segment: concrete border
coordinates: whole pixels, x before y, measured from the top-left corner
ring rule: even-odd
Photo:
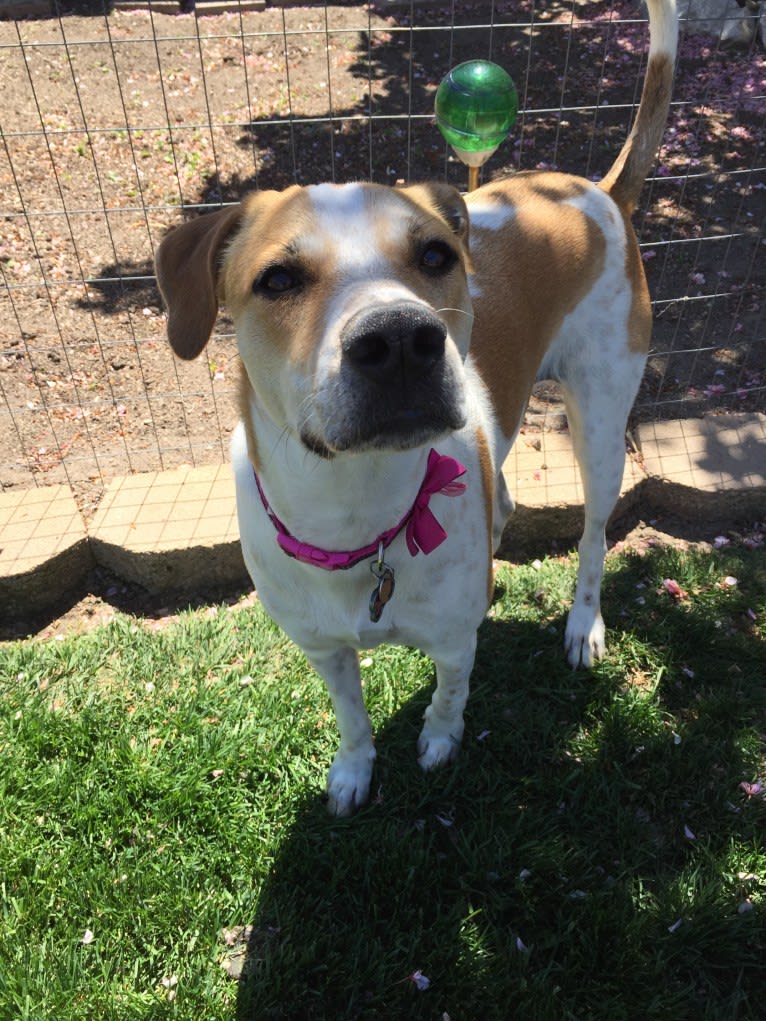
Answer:
[[[239,545],[233,478],[228,464],[125,476],[109,482],[95,517],[86,527],[66,486],[0,493],[0,612],[18,617],[40,613],[71,591],[83,588],[89,571],[97,565],[155,595],[217,587],[249,585]],[[663,514],[697,523],[725,520],[733,525],[766,518],[766,414],[745,414],[644,424],[636,431],[636,450],[627,462],[620,499],[613,519],[631,514],[646,519]],[[575,541],[582,527],[582,495],[568,433],[521,433],[503,469],[517,506],[508,528],[514,548],[549,550],[554,544]]]

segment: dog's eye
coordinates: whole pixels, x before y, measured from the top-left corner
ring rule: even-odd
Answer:
[[[436,240],[427,243],[420,252],[420,265],[426,272],[434,274],[446,273],[452,266],[456,260],[456,255],[450,246],[441,241]]]
[[[287,266],[275,265],[269,267],[260,274],[253,287],[254,291],[273,297],[281,295],[299,286],[300,280],[297,272]]]

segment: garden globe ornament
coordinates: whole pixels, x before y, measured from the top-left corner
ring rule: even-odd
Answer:
[[[435,101],[436,122],[442,134],[462,162],[468,166],[468,192],[477,186],[479,169],[507,136],[516,118],[518,110],[518,94],[512,78],[502,67],[488,60],[472,60],[460,64],[447,73],[438,88]]]

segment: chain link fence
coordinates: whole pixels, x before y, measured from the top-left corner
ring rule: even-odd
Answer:
[[[237,361],[231,326],[224,313],[204,355],[192,365],[176,362],[167,345],[151,256],[165,229],[183,218],[238,200],[247,189],[365,178],[388,183],[437,177],[465,186],[465,169],[451,156],[433,123],[434,92],[446,70],[465,59],[487,56],[511,72],[519,90],[522,111],[509,139],[484,169],[484,180],[523,169],[556,168],[599,179],[622,144],[638,101],[648,39],[645,10],[630,0],[334,4],[199,3],[190,15],[174,3],[45,3],[35,18],[35,0],[26,0],[25,17],[7,0],[1,4],[0,70],[0,482],[4,488],[69,482],[86,516],[113,475],[223,461],[234,422]],[[766,408],[766,330],[764,323],[766,176],[766,61],[754,11],[752,36],[727,46],[716,21],[695,22],[693,3],[686,7],[673,107],[663,148],[635,219],[656,312],[653,348],[635,414],[646,420]],[[542,385],[529,408],[530,428],[558,419],[555,392]]]

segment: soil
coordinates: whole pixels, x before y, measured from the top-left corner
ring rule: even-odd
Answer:
[[[535,167],[555,167],[597,178],[606,171],[625,136],[647,44],[639,6],[626,1],[533,5],[531,0],[488,3],[278,7],[206,17],[164,15],[142,11],[90,15],[81,3],[62,18],[0,22],[0,84],[4,148],[0,153],[0,188],[3,198],[0,264],[5,284],[0,319],[0,377],[7,421],[0,432],[0,484],[4,487],[69,482],[87,519],[114,475],[224,460],[235,414],[237,352],[225,314],[204,356],[189,365],[176,362],[166,343],[164,315],[153,275],[152,253],[166,229],[183,218],[237,199],[249,188],[279,188],[292,183],[367,178],[383,182],[440,177],[464,187],[466,171],[447,152],[432,119],[434,92],[447,68],[475,56],[490,56],[514,73],[524,114],[485,170],[485,179]],[[674,105],[659,168],[635,217],[657,315],[653,350],[636,414],[655,417],[766,408],[766,339],[763,328],[763,227],[766,205],[764,104],[766,61],[761,50],[725,52],[708,36],[691,36],[682,42]],[[554,390],[543,386],[532,405],[527,426],[538,429],[547,407],[558,408]]]

